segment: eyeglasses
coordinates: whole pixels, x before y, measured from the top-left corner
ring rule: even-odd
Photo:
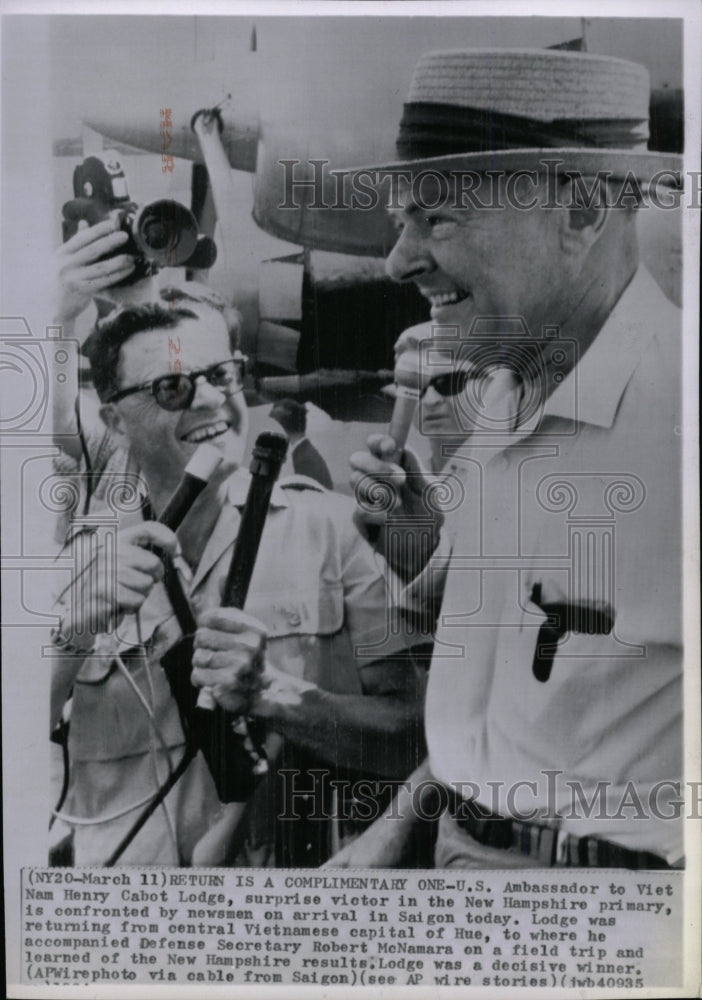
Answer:
[[[232,395],[242,391],[247,359],[244,355],[239,355],[205,368],[187,373],[175,373],[167,374],[141,384],[123,389],[112,395],[106,402],[115,402],[133,394],[143,391],[150,391],[158,405],[163,409],[169,411],[187,410],[191,405],[195,397],[198,379],[204,377],[210,385],[217,388],[226,395]]]
[[[445,373],[434,377],[423,388],[421,394],[423,396],[431,386],[443,398],[459,395],[464,392],[469,381],[473,380],[476,376],[475,371],[464,369],[460,369],[455,371]]]

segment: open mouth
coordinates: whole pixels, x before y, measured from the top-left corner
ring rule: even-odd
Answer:
[[[430,293],[424,292],[430,303],[432,310],[441,308],[449,305],[456,304],[463,301],[469,297],[470,293],[456,288],[455,290]]]
[[[216,422],[198,427],[181,436],[181,440],[190,443],[198,443],[214,439],[225,433],[231,425],[225,420],[221,420]]]

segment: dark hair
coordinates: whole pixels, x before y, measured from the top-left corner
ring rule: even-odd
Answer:
[[[278,422],[287,433],[304,433],[306,429],[307,414],[305,405],[298,402],[293,399],[287,398],[275,403],[270,412],[270,416]]]
[[[242,316],[238,309],[225,300],[217,291],[197,282],[187,282],[184,286],[167,286],[161,289],[159,293],[161,299],[172,307],[176,304],[182,304],[190,302],[210,307],[220,312],[224,318],[228,329],[231,351],[238,350],[242,321]]]
[[[151,330],[165,330],[174,328],[184,319],[198,319],[197,313],[185,308],[167,308],[156,303],[146,303],[116,309],[97,323],[87,342],[87,349],[94,386],[102,402],[121,389],[119,382],[119,357],[122,346],[128,339],[138,333]]]

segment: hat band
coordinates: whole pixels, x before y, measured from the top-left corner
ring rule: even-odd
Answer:
[[[427,102],[405,103],[397,144],[397,156],[404,161],[464,153],[473,153],[525,148],[587,147],[613,149],[645,149],[648,136],[648,123],[646,119],[561,119],[545,122],[527,117],[495,112],[490,110]]]

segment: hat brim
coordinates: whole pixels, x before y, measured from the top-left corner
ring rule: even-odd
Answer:
[[[351,167],[347,168],[350,175],[366,172],[397,174],[411,170],[413,174],[419,171],[458,172],[500,170],[511,172],[519,170],[540,171],[551,169],[564,175],[576,172],[587,178],[604,175],[617,179],[632,178],[643,184],[653,181],[673,187],[680,186],[672,175],[679,175],[682,181],[683,158],[678,154],[662,152],[564,147],[560,148],[527,148],[456,154]]]

